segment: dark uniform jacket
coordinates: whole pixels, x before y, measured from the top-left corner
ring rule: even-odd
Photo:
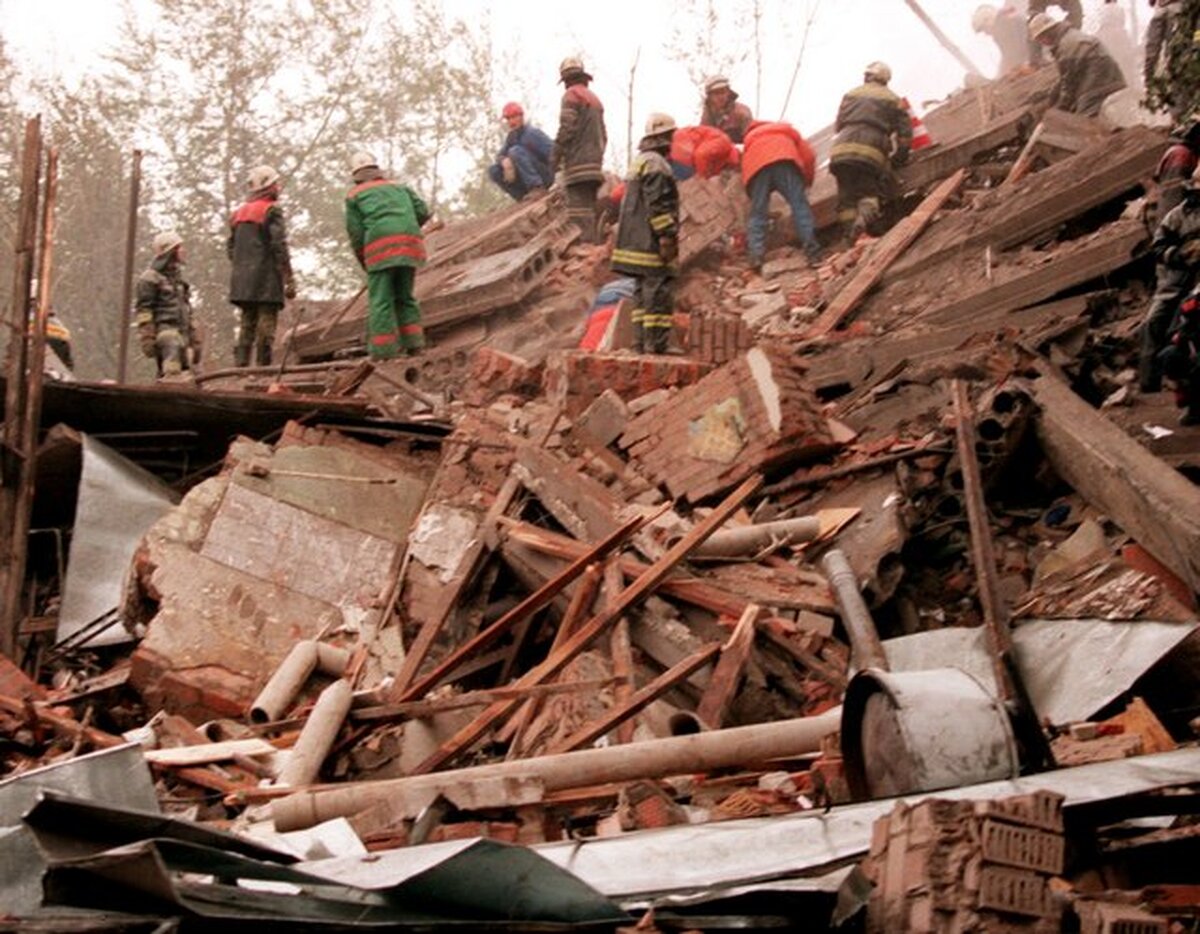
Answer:
[[[844,94],[840,104],[835,125],[836,134],[830,153],[830,163],[857,162],[872,165],[881,170],[889,170],[891,159],[900,164],[907,159],[912,143],[911,119],[900,98],[884,85],[868,82]],[[893,137],[895,150],[893,156]]]
[[[180,265],[174,261],[172,253],[167,253],[154,259],[150,267],[138,277],[136,289],[136,323],[140,325],[152,323],[156,329],[171,328],[178,329],[186,342],[190,333],[191,312],[190,303],[190,285],[182,279]]]
[[[285,301],[285,287],[293,280],[283,212],[273,197],[262,196],[248,201],[239,207],[232,217],[227,243],[227,254],[232,263],[229,301],[236,305],[261,304],[282,306]]]
[[[634,275],[644,275],[665,272],[668,265],[659,253],[659,237],[677,237],[679,226],[679,199],[677,187],[669,162],[659,151],[648,150],[639,153],[631,165],[622,202],[611,266],[616,271]]]
[[[1119,66],[1097,38],[1068,27],[1051,49],[1059,74],[1059,81],[1051,95],[1050,105],[1063,110],[1092,116],[1097,115],[1103,102],[1109,95],[1126,88],[1126,82]]]
[[[1158,227],[1153,240],[1152,249],[1158,261],[1171,269],[1187,270],[1193,265],[1182,248],[1188,243],[1200,237],[1200,195],[1196,194],[1189,195],[1185,194],[1183,201],[1167,213]]]
[[[1164,153],[1154,175],[1159,191],[1155,220],[1160,221],[1177,205],[1182,201],[1185,183],[1189,180],[1200,162],[1197,151],[1182,140],[1173,138],[1172,143]]]
[[[607,143],[603,106],[598,97],[583,84],[574,84],[567,88],[562,98],[559,125],[552,154],[552,169],[562,166],[566,185],[581,182],[603,182],[604,176],[602,166],[604,153]]]

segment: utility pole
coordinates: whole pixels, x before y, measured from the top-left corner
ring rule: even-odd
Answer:
[[[37,235],[38,203],[42,145],[40,116],[29,119],[25,126],[20,194],[14,238],[14,266],[9,343],[6,361],[6,383],[3,442],[0,446],[0,651],[15,663],[19,625],[23,617],[21,604],[26,562],[29,515],[23,512],[25,486],[30,473],[31,451],[25,444],[27,406],[29,402],[28,370],[31,363],[29,349],[29,312]]]
[[[122,300],[119,315],[119,350],[117,379],[120,384],[126,383],[133,279],[133,266],[135,257],[140,187],[142,151],[134,149],[133,154],[130,183],[130,191]]]

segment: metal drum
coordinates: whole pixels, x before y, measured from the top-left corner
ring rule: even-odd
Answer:
[[[955,667],[911,672],[890,673],[876,669],[865,669],[854,675],[845,694],[841,731],[841,742],[849,787],[857,800],[891,797],[1016,777],[1019,773],[1019,758],[1007,710],[976,679]]]

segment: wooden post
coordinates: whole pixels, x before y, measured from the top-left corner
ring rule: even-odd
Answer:
[[[142,151],[134,149],[133,154],[130,183],[130,197],[128,214],[123,289],[119,315],[118,356],[118,368],[117,381],[121,384],[126,382],[131,308],[133,297],[133,274],[136,244],[138,212],[140,193]]]
[[[27,544],[28,514],[21,520],[22,489],[28,470],[29,451],[22,445],[28,396],[27,375],[29,360],[27,332],[33,265],[36,248],[38,193],[42,149],[40,116],[27,121],[25,129],[21,190],[14,241],[15,254],[9,341],[6,362],[6,385],[3,445],[0,449],[0,652],[15,660],[19,625],[22,617],[21,606]]]

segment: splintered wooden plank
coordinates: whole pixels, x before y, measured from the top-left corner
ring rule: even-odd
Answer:
[[[877,284],[892,263],[919,237],[934,215],[960,188],[966,176],[966,169],[961,169],[934,189],[910,215],[899,222],[875,244],[867,262],[859,267],[854,276],[833,299],[826,309],[810,327],[805,336],[809,339],[821,338],[837,328],[860,305],[867,295]]]
[[[720,643],[711,643],[689,656],[637,691],[622,704],[617,705],[597,721],[587,725],[560,743],[548,750],[546,754],[551,755],[577,750],[591,744],[642,710],[676,685],[684,681],[695,672],[710,662],[720,651]]]
[[[165,767],[184,767],[202,765],[232,759],[238,756],[253,756],[270,755],[277,751],[275,746],[265,740],[256,738],[243,739],[161,749],[144,750],[143,755],[148,763]]]
[[[640,516],[626,522],[598,544],[577,559],[562,572],[455,651],[425,676],[409,686],[403,681],[399,701],[415,700],[435,686],[466,659],[492,645],[517,623],[543,608],[585,571],[592,562],[600,560],[627,541],[646,522],[646,517]],[[443,614],[439,630],[447,615]],[[406,657],[406,669],[410,666]],[[415,653],[410,649],[410,657]]]
[[[624,614],[651,594],[687,555],[727,521],[762,484],[762,478],[756,475],[747,479],[661,558],[652,565],[621,593],[618,599],[590,620],[562,647],[528,672],[515,683],[521,687],[542,683],[558,673]],[[417,767],[414,774],[422,774],[435,770],[469,748],[503,718],[507,717],[520,705],[521,701],[502,701],[492,705],[459,731]]]
[[[626,704],[633,695],[635,687],[635,669],[629,620],[623,616],[615,624],[610,641],[613,675],[619,679],[615,691],[615,700],[618,705]],[[603,588],[606,604],[611,604],[618,598],[624,584],[624,577],[617,559],[611,556],[605,566],[603,574],[604,582]],[[633,741],[636,722],[632,717],[622,722],[616,729],[615,736],[618,743],[628,743]]]
[[[743,613],[727,643],[722,647],[720,659],[697,708],[696,714],[699,720],[711,728],[720,729],[743,676],[745,667],[753,648],[757,622],[763,611],[757,604],[750,604]]]

